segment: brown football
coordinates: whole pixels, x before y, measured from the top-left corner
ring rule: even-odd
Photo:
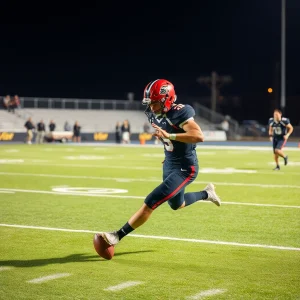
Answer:
[[[113,258],[114,254],[114,246],[109,245],[103,238],[100,234],[99,235],[98,233],[94,235],[93,243],[96,251],[101,257],[107,260],[111,260]]]

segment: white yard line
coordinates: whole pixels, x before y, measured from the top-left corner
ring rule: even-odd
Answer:
[[[4,152],[11,153],[16,153],[20,151],[19,149],[6,149],[8,150],[4,150]]]
[[[8,191],[2,190],[0,188],[0,193],[10,194],[14,194],[16,192],[12,191]]]
[[[63,167],[69,167],[84,168],[111,169],[142,170],[151,170],[155,171],[158,170],[162,170],[162,168],[160,167],[156,167],[134,166],[130,166],[110,165],[106,165],[100,164],[102,165],[86,164],[64,164],[46,163],[48,164],[42,163],[34,163],[32,160],[32,163],[21,161],[15,162],[11,160],[3,160],[2,163],[6,165],[16,165],[16,163],[20,163],[20,166],[33,166],[31,165],[38,166]],[[278,174],[284,174],[284,172],[279,173],[270,170],[270,171],[263,172],[265,171],[248,170],[254,175],[265,174],[278,176]],[[288,174],[293,175],[300,175],[300,172],[288,172]],[[200,168],[199,173],[207,173],[205,170]],[[212,174],[219,174],[216,170],[216,172]],[[234,173],[227,173],[230,174],[236,174]],[[1,164],[1,159],[0,162]]]
[[[225,149],[230,150],[239,150],[268,151],[272,152],[272,146],[270,142],[270,146],[243,146],[235,145],[237,146],[221,145],[198,145],[197,150],[201,152],[201,149],[213,149],[217,150],[221,149],[221,150]],[[157,145],[151,144],[146,144],[141,146],[140,144],[126,144],[104,143],[79,143],[73,146],[76,147],[87,147],[91,146],[96,147],[107,147],[118,148],[122,147],[129,148],[152,148],[163,149],[163,145],[161,144]],[[289,151],[300,151],[299,148],[295,147],[290,147],[288,146],[283,149]],[[62,146],[63,148],[63,145],[57,145],[56,145],[58,148]],[[47,148],[51,150],[56,148]]]
[[[17,176],[45,177],[54,178],[78,179],[84,179],[103,180],[114,181],[121,182],[119,181],[134,182],[155,182],[159,183],[163,181],[159,178],[123,178],[109,177],[89,176],[69,175],[51,174],[29,173],[7,172],[0,172],[0,175]],[[247,186],[251,187],[272,188],[293,188],[300,189],[300,185],[295,185],[273,184],[268,184],[250,183],[228,182],[213,182],[217,185],[232,186]],[[193,183],[203,184],[207,184],[209,181],[198,181],[198,180]]]
[[[98,197],[115,198],[134,199],[143,199],[146,197],[138,196],[128,196],[116,195],[102,194],[92,193],[68,192],[59,192],[49,191],[37,190],[17,189],[12,189],[0,188],[0,191],[6,191],[21,192],[26,193],[45,194],[62,195],[67,196],[65,195],[78,196]]]
[[[2,271],[11,270],[12,268],[13,267],[1,266],[0,267],[0,273]]]
[[[251,203],[235,202],[224,202],[223,200],[222,204],[231,205],[238,205],[253,206],[270,207],[288,208],[294,208],[299,209],[300,207],[300,206],[288,205],[271,204]],[[200,200],[199,204],[201,202]]]
[[[196,300],[203,299],[203,298],[216,295],[221,294],[227,291],[228,290],[222,289],[213,289],[209,290],[203,291],[195,295],[187,297],[186,299],[192,300]]]
[[[70,276],[72,274],[68,273],[59,273],[55,274],[47,276],[37,278],[27,281],[28,283],[32,283],[37,284],[42,283],[48,281],[57,279]]]
[[[143,284],[143,282],[137,281],[127,281],[129,282],[124,282],[120,284],[113,286],[107,287],[109,288],[104,289],[104,291],[111,291],[113,292],[118,291],[131,287],[138,285]]]
[[[102,194],[90,192],[62,192],[50,191],[38,190],[16,189],[4,188],[0,188],[0,193],[11,192],[13,193],[18,192],[28,193],[41,194],[64,195],[63,196],[69,195],[70,196],[76,196],[97,197],[113,198],[128,199],[145,199],[145,196],[117,195],[106,194]],[[244,205],[248,206],[267,207],[289,208],[291,208],[300,209],[300,206],[290,205],[269,204],[253,203],[233,202],[229,202],[223,201],[222,204],[233,205]],[[199,203],[205,203],[207,204],[212,202],[206,201],[199,201]]]
[[[136,238],[154,239],[161,240],[165,240],[182,242],[199,243],[210,244],[225,245],[242,247],[259,248],[271,249],[291,251],[300,251],[300,248],[295,247],[283,246],[268,245],[258,244],[250,244],[234,242],[220,241],[207,240],[197,239],[181,238],[161,236],[140,235],[138,234],[129,234],[128,236]],[[27,229],[45,230],[50,231],[74,232],[79,233],[89,233],[93,234],[95,233],[99,233],[99,231],[85,230],[68,229],[37,226],[24,225],[10,224],[0,224],[0,227],[7,227]]]
[[[97,165],[93,164],[53,164],[49,163],[45,164],[41,163],[22,163],[22,165],[26,165],[45,166],[64,167],[71,167],[90,168],[95,168],[106,169],[104,168],[113,169],[120,169],[143,170],[162,170],[162,168],[160,167],[154,167],[134,166],[106,165],[101,164]],[[6,165],[13,164],[15,165],[16,163],[5,162]]]

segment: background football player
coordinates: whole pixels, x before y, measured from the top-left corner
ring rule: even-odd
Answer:
[[[147,106],[146,112],[149,121],[155,130],[155,136],[163,141],[165,152],[165,160],[163,164],[163,182],[157,187],[146,197],[143,205],[129,220],[126,224],[117,231],[100,234],[108,244],[115,245],[125,236],[146,222],[157,207],[166,202],[175,210],[188,206],[200,200],[210,201],[220,207],[221,201],[215,192],[215,186],[210,182],[202,191],[186,193],[184,192],[187,185],[194,181],[198,173],[198,162],[196,152],[196,143],[204,141],[204,137],[199,125],[195,122],[194,117],[195,113],[193,108],[189,105],[175,104],[176,96],[173,84],[166,80],[162,79],[158,79],[149,83],[144,90],[143,104]]]
[[[269,133],[270,141],[273,142],[273,149],[276,166],[273,170],[280,170],[279,161],[279,156],[283,158],[284,160],[284,164],[287,165],[288,163],[288,156],[283,153],[282,149],[285,145],[289,137],[293,131],[293,127],[290,123],[290,119],[282,117],[282,113],[280,110],[276,109],[274,111],[273,118],[269,118]]]

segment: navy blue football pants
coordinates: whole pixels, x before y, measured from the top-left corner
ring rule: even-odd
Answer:
[[[192,166],[186,167],[183,169],[180,164],[176,165],[170,163],[165,160],[163,167],[163,182],[150,193],[146,198],[144,202],[150,209],[155,209],[159,206],[167,201],[171,208],[176,210],[183,204],[184,200],[184,195],[185,187],[194,181],[198,174],[198,163]]]

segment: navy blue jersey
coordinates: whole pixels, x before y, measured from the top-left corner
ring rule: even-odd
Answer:
[[[287,118],[282,117],[280,121],[278,122],[275,121],[274,118],[270,118],[269,121],[269,126],[271,126],[273,130],[273,137],[279,139],[283,139],[283,137],[286,133],[286,127],[289,123],[290,125],[290,120]]]
[[[173,106],[172,106],[170,110],[165,114],[159,117],[152,113],[149,114],[149,122],[157,125],[169,133],[182,133],[186,132],[182,128],[182,126],[185,122],[194,118],[195,112],[193,108],[189,105],[178,104]],[[175,140],[170,140],[163,137],[162,142],[164,143],[165,151],[165,160],[175,164],[180,164],[184,167],[187,166],[191,166],[197,163],[197,158],[195,149],[197,144],[189,144],[180,142]]]

